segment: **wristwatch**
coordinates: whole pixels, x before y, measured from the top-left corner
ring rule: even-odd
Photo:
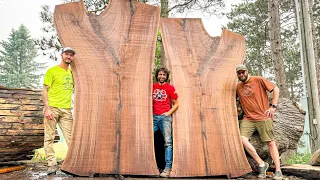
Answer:
[[[271,104],[272,109],[273,108],[277,108],[277,105],[275,104]]]

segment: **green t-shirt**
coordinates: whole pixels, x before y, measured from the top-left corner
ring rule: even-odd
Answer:
[[[71,102],[74,85],[74,83],[72,73],[70,67],[67,71],[59,66],[56,66],[51,68],[46,72],[44,79],[44,83],[43,84],[48,86],[50,87],[48,93],[48,100],[49,106],[61,108],[71,108]]]

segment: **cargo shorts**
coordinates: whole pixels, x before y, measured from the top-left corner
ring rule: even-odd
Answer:
[[[248,137],[246,138],[250,139],[253,133],[257,130],[260,136],[261,141],[264,142],[274,141],[273,120],[271,119],[265,119],[267,120],[257,121],[242,120],[240,124],[240,132],[241,136]]]

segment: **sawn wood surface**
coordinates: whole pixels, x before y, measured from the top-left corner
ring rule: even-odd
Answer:
[[[73,74],[75,81],[75,98],[73,132],[68,153],[62,167],[64,171],[83,176],[92,176],[96,173],[107,174],[142,175],[159,175],[155,160],[153,143],[152,104],[152,74],[157,33],[159,21],[159,8],[141,3],[127,0],[111,0],[104,12],[99,16],[87,15],[82,2],[71,3],[56,6],[54,17],[56,29],[63,46],[70,46],[76,50],[76,57],[72,65]],[[206,33],[200,20],[164,19],[161,24],[162,36],[168,60],[168,66],[172,74],[171,82],[176,88],[179,95],[180,106],[174,116],[173,124],[174,144],[174,157],[172,173],[172,177],[212,176],[225,175],[233,177],[242,175],[250,171],[241,143],[238,129],[235,99],[236,65],[242,62],[245,54],[245,43],[243,37],[225,30],[221,37],[213,38]]]
[[[112,0],[100,16],[92,15],[88,16],[82,2],[70,3],[56,6],[54,16],[55,28],[64,47],[69,46],[75,49],[76,55],[72,65],[72,69],[75,82],[74,119],[71,143],[65,160],[62,167],[64,171],[83,176],[91,176],[95,173],[110,174],[120,174],[153,175],[158,174],[153,148],[152,99],[152,74],[159,18],[159,8],[139,2],[135,2],[131,5],[129,0]]]
[[[175,85],[176,90],[179,95],[179,108],[173,117],[174,151],[173,167],[172,176],[209,176],[226,175],[230,177],[240,176],[252,170],[247,161],[240,138],[237,116],[235,97],[235,92],[236,74],[235,69],[237,65],[243,62],[245,54],[245,41],[243,37],[227,30],[223,30],[221,37],[210,37],[204,28],[201,19],[189,19],[167,18],[161,20],[160,26],[167,59],[167,65],[171,71],[171,83]]]

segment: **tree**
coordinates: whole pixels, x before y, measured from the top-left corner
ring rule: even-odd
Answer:
[[[266,76],[274,81],[276,72],[271,57],[271,52],[270,29],[268,25],[269,21],[268,10],[268,1],[260,0],[251,0],[249,1],[244,1],[241,3],[233,6],[231,12],[226,14],[230,21],[227,25],[228,28],[235,32],[243,35],[246,39],[247,48],[247,53],[245,61],[252,75],[261,75]],[[302,80],[299,53],[299,45],[297,39],[298,35],[295,17],[295,9],[291,0],[284,0],[279,3],[280,9],[280,25],[281,39],[283,47],[282,49],[284,61],[283,66],[287,80],[284,82],[288,85],[290,93],[290,99],[299,100],[302,86]]]
[[[34,88],[39,87],[40,79],[43,74],[38,72],[45,67],[45,63],[38,63],[33,60],[37,57],[37,50],[35,46],[34,40],[32,39],[28,30],[24,25],[21,25],[18,30],[12,30],[9,36],[8,41],[3,41],[0,43],[4,49],[0,51],[0,67],[2,71],[0,73],[0,84],[12,88]]]
[[[183,13],[187,11],[200,11],[208,15],[217,14],[224,6],[224,0],[182,0],[178,1],[172,0],[137,0],[140,2],[147,3],[156,6],[161,6],[161,17],[167,18],[171,15],[178,13]],[[47,36],[37,40],[36,42],[39,46],[42,51],[44,55],[49,55],[51,59],[57,60],[55,52],[60,50],[61,46],[54,28],[53,23],[53,13],[50,11],[48,6],[43,6],[40,17],[43,24],[42,31],[46,32]],[[89,12],[99,15],[105,8],[109,2],[109,0],[84,0],[84,3]],[[159,32],[158,37],[157,50],[160,50],[156,54],[155,64],[161,66],[165,66],[165,57],[164,50],[162,44],[161,38],[161,34]],[[62,0],[62,3],[75,2],[80,0]]]
[[[58,57],[57,58],[56,52],[59,52],[62,48],[53,24],[53,12],[50,11],[50,7],[47,5],[45,5],[41,7],[42,9],[40,13],[40,18],[43,24],[42,31],[45,32],[46,36],[40,38],[35,41],[36,45],[39,47],[43,54],[43,55],[47,55],[52,59],[56,61],[57,61]],[[109,2],[109,0],[84,0],[84,3],[89,13],[93,13],[99,15],[105,8]],[[61,0],[63,3],[76,2],[80,0]]]
[[[275,75],[276,83],[280,90],[280,97],[284,97],[288,98],[289,94],[287,84],[283,58],[283,51],[281,35],[280,12],[279,14],[280,8],[279,1],[277,0],[270,0],[268,1],[269,23],[269,33],[271,45],[271,57],[274,65],[275,71]]]
[[[183,13],[187,11],[189,12],[192,11],[199,11],[206,14],[210,16],[213,15],[220,13],[220,9],[221,11],[224,6],[225,5],[223,0],[178,0],[180,1],[172,0],[145,0],[146,3],[157,6],[161,5],[161,11],[165,11],[161,13],[161,17],[167,17],[172,16],[177,13]]]
[[[309,0],[309,6],[312,7],[312,11],[310,11],[311,21],[312,22],[311,27],[312,25],[313,42],[315,54],[316,68],[317,74],[318,92],[320,98],[320,58],[319,60],[320,54],[320,44],[319,46],[320,40],[320,26],[316,26],[316,24],[320,24],[320,1],[317,1]]]
[[[245,61],[252,75],[263,75],[271,66],[270,54],[270,50],[268,46],[268,16],[267,1],[259,0],[252,2],[246,2],[234,5],[230,13],[225,14],[231,21],[227,24],[227,28],[231,30],[244,36],[246,39],[247,49],[246,47],[247,53]]]
[[[309,1],[309,3],[312,8],[312,10],[311,12],[313,13],[311,19],[313,22],[312,27],[314,32],[313,34],[316,42],[315,43],[317,46],[316,53],[317,51],[317,58],[316,58],[318,63],[320,63],[319,61],[320,53],[320,44],[319,46],[320,40],[320,27],[319,25],[315,26],[316,24],[320,24],[320,1],[310,0]]]

